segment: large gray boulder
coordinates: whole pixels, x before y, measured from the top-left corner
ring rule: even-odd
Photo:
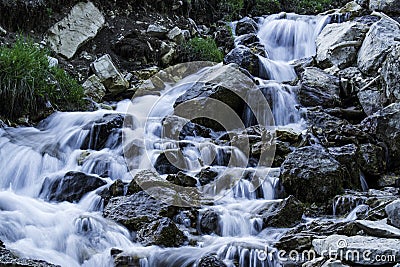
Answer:
[[[156,245],[164,247],[177,247],[183,244],[183,242],[187,239],[185,235],[178,228],[172,220],[168,218],[163,218],[155,221],[144,227],[138,231],[137,238],[139,242],[146,246],[152,245]]]
[[[397,200],[386,206],[385,210],[388,216],[388,223],[398,228],[400,228],[400,200]]]
[[[316,60],[320,67],[325,68],[336,66],[342,69],[351,65],[357,57],[358,50],[362,43],[369,28],[367,25],[355,22],[346,22],[338,24],[339,23],[328,24],[319,35],[316,42],[317,44],[317,53]]]
[[[345,178],[345,172],[341,164],[332,157],[331,155],[321,148],[313,146],[309,146],[300,148],[288,155],[281,167],[281,174],[280,178],[284,186],[287,193],[293,195],[302,202],[311,203],[323,203],[329,201],[336,195],[342,192],[343,188],[343,182]]]
[[[362,107],[365,114],[370,115],[378,111],[385,106],[383,106],[384,100],[384,94],[383,90],[373,87],[372,88],[368,88],[361,90],[357,93],[358,99]]]
[[[90,39],[96,36],[98,32],[105,24],[105,19],[103,15],[97,7],[90,1],[88,2],[80,2],[73,7],[67,16],[49,29],[47,35],[47,41],[51,49],[57,53],[69,59],[73,57],[80,46]]]
[[[240,35],[252,33],[256,33],[258,30],[258,25],[253,19],[248,17],[245,17],[243,18],[237,22],[235,30],[236,35]]]
[[[368,132],[373,135],[379,140],[384,142],[386,144],[389,154],[389,168],[396,168],[400,166],[400,161],[399,163],[398,157],[400,153],[400,103],[393,103],[372,115],[368,117],[361,122],[362,127]]]
[[[307,67],[304,72],[301,79],[301,87],[299,95],[300,103],[304,106],[320,106],[328,108],[330,107],[334,107],[340,104],[340,91],[339,82],[338,78],[327,73],[320,69],[313,67]]]
[[[385,96],[393,102],[400,100],[400,75],[399,77],[400,69],[400,64],[399,60],[400,56],[400,44],[397,44],[388,55],[382,67],[381,75],[383,80],[383,85],[385,92]]]
[[[370,0],[369,3],[369,8],[370,10],[383,11],[384,13],[391,14],[399,14],[400,12],[400,1],[396,0]]]
[[[260,74],[260,70],[262,67],[261,68],[259,58],[258,56],[254,51],[247,47],[242,45],[239,45],[226,55],[224,59],[224,64],[227,64],[234,63],[245,69],[255,76],[259,76]]]
[[[373,24],[368,32],[360,49],[358,55],[357,63],[360,70],[365,74],[374,75],[381,66],[392,46],[399,43],[400,37],[400,28],[397,23],[391,20],[386,19],[382,19],[377,22]]]

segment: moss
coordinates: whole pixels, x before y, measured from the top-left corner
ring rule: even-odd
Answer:
[[[215,40],[209,37],[207,38],[201,38],[198,37],[191,39],[187,42],[181,46],[182,57],[183,61],[206,61],[221,62],[223,59],[223,54],[218,48]]]
[[[76,109],[83,105],[83,90],[81,86],[63,70],[57,67],[50,67],[47,56],[47,51],[41,49],[30,40],[19,37],[15,43],[10,47],[0,47],[0,114],[12,119],[19,117],[23,115],[32,114],[45,107],[48,101],[53,105],[62,110],[67,110]]]

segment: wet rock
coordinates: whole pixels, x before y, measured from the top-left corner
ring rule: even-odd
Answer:
[[[184,35],[182,31],[179,27],[176,26],[168,32],[167,37],[172,41],[173,41],[178,44],[182,43],[185,39]]]
[[[251,34],[247,34],[237,37],[235,41],[237,45],[242,45],[248,47],[255,43],[260,43],[260,40],[256,33],[249,33]]]
[[[400,44],[397,44],[391,51],[384,62],[382,67],[381,74],[383,81],[383,87],[385,92],[385,96],[393,102],[400,100],[400,79],[398,74],[400,71],[400,64],[398,60],[400,56]]]
[[[195,187],[197,183],[197,180],[194,178],[182,172],[179,172],[175,175],[168,175],[167,179],[166,180],[171,182],[177,185],[185,187]]]
[[[205,127],[180,117],[171,115],[164,118],[162,122],[163,130],[162,134],[167,137],[181,140],[188,136],[198,137],[199,136],[206,138],[210,138],[211,130]]]
[[[213,170],[209,167],[202,169],[197,175],[196,173],[196,178],[198,178],[200,185],[204,186],[205,185],[210,183],[213,182],[218,175],[218,172],[217,172]]]
[[[227,266],[223,261],[219,259],[215,256],[211,255],[206,256],[202,257],[197,265],[199,267],[225,267]]]
[[[387,224],[387,220],[385,219],[383,220],[378,221],[362,220],[358,220],[355,222],[357,225],[359,227],[368,235],[376,237],[387,238],[400,238],[400,229],[397,228]]]
[[[367,88],[367,89],[360,91],[357,93],[358,99],[366,115],[371,115],[379,110],[384,107],[383,102],[384,104],[384,93],[380,90],[376,88]]]
[[[118,179],[109,187],[105,189],[99,194],[102,198],[104,201],[104,206],[106,206],[111,198],[120,196],[124,196],[125,192],[125,187],[126,185],[121,181],[123,180]]]
[[[245,69],[250,73],[255,76],[259,76],[260,74],[260,68],[261,70],[259,59],[257,55],[250,48],[240,45],[239,45],[226,55],[224,59],[224,64],[227,64],[234,63]]]
[[[393,103],[362,121],[361,124],[367,132],[375,136],[378,140],[382,141],[386,144],[389,154],[389,162],[388,169],[400,167],[400,163],[397,159],[400,152],[400,103]]]
[[[115,66],[111,59],[111,57],[107,54],[94,61],[91,65],[92,70],[104,85],[108,89],[111,94],[117,94],[122,92],[126,90],[129,86],[129,82],[125,80],[123,76]]]
[[[111,249],[111,256],[113,257],[114,261],[114,266],[117,267],[127,267],[125,266],[134,267],[141,267],[140,259],[139,257],[135,257],[124,252],[118,249]]]
[[[221,49],[224,53],[224,54],[228,54],[235,46],[234,40],[231,29],[228,27],[224,26],[218,26],[214,34],[214,39],[217,45],[217,47]]]
[[[182,170],[178,167],[185,163],[183,158],[177,158],[178,153],[177,149],[173,151],[168,151],[160,154],[157,159],[154,165],[156,170],[159,174],[176,174]]]
[[[210,234],[214,233],[216,234],[220,234],[219,220],[219,216],[215,211],[211,210],[208,210],[201,215],[200,224],[200,231],[205,234]]]
[[[374,177],[379,176],[385,173],[386,171],[385,152],[383,148],[379,146],[372,144],[362,144],[360,147],[361,158],[360,159],[360,165],[362,170],[365,175]]]
[[[125,116],[121,114],[105,114],[102,118],[92,123],[87,124],[84,128],[90,131],[84,142],[82,144],[81,149],[89,149],[100,150],[106,147],[112,147],[117,145],[120,141],[120,130],[123,126],[125,118]],[[116,137],[112,142],[108,142],[111,135]]]
[[[83,86],[85,95],[89,97],[94,101],[96,102],[100,102],[105,95],[106,93],[106,89],[99,78],[95,75],[91,75],[82,85]]]
[[[385,207],[385,210],[388,215],[388,223],[398,228],[400,228],[400,200],[397,200],[393,202]]]
[[[353,22],[344,22],[346,23],[332,24],[328,24],[319,35],[317,39],[317,56],[316,58],[317,62],[321,68],[328,68],[334,66],[336,66],[342,69],[353,64],[357,57],[358,50],[360,47],[367,31],[370,28],[364,24]]]
[[[288,155],[281,167],[282,172],[280,178],[287,193],[293,195],[302,202],[311,203],[323,203],[328,201],[343,190],[343,183],[346,178],[343,168],[331,155],[322,149],[313,146],[296,149],[295,151]]]
[[[173,207],[166,204],[153,198],[143,191],[141,191],[132,195],[112,198],[104,209],[103,213],[104,217],[122,224],[123,225],[132,231],[137,231],[152,222],[162,218],[163,217],[173,217],[175,210]]]
[[[367,74],[374,75],[381,66],[387,55],[391,47],[397,43],[396,39],[400,38],[400,29],[398,25],[392,21],[384,19],[381,20],[373,24],[370,28],[359,51],[357,63],[359,68],[363,73]]]
[[[289,196],[289,197],[278,202],[274,202],[267,206],[265,210],[258,212],[258,215],[262,217],[264,223],[264,227],[278,227],[289,228],[294,226],[301,221],[304,209],[304,205],[293,196]]]
[[[237,36],[245,34],[254,33],[256,33],[258,30],[258,24],[252,19],[248,17],[245,17],[237,22],[235,30],[235,32]]]
[[[362,236],[355,236],[349,237],[342,235],[332,235],[325,238],[313,240],[313,246],[318,255],[321,255],[323,251],[337,251],[340,255],[344,255],[344,259],[351,264],[366,265],[381,265],[389,262],[380,261],[381,257],[395,256],[395,261],[390,262],[391,264],[400,262],[400,253],[398,250],[400,243],[400,239],[390,239]],[[367,255],[367,257],[355,257],[353,253],[354,251],[358,251],[359,255]],[[347,252],[353,252],[351,253],[345,253]]]
[[[154,24],[150,24],[152,25],[149,25],[146,32],[149,36],[158,38],[162,38],[161,39],[166,37],[168,32],[167,28],[166,28],[163,26]]]
[[[394,0],[370,0],[369,3],[369,9],[371,10],[382,11],[387,14],[400,14],[400,4],[398,1]]]
[[[156,245],[164,247],[177,247],[182,245],[186,241],[186,236],[182,233],[171,219],[167,218],[162,218],[152,222],[138,231],[137,236],[137,240],[145,246]]]
[[[301,104],[305,106],[321,106],[326,108],[333,107],[340,105],[340,93],[339,80],[334,76],[330,75],[326,73],[320,69],[313,67],[307,67],[304,72],[301,79],[301,88],[299,94],[299,99]]]
[[[63,202],[61,201],[78,202],[86,194],[102,186],[106,185],[106,182],[99,178],[95,176],[88,175],[81,172],[72,172],[72,171],[65,174],[65,176],[53,178],[46,178],[43,184],[40,194],[41,197],[49,201]]]
[[[80,46],[90,39],[96,36],[98,32],[104,25],[105,19],[100,10],[96,8],[92,2],[80,2],[73,7],[67,17],[63,19],[50,28],[47,34],[47,41],[51,49],[69,59],[73,57]]]

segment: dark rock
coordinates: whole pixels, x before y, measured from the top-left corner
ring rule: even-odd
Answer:
[[[104,217],[120,223],[132,231],[137,231],[146,225],[165,216],[172,218],[176,211],[175,208],[153,198],[143,191],[127,196],[112,198],[104,209],[103,213]]]
[[[131,267],[141,267],[140,258],[136,257],[132,257],[131,255],[126,255],[123,251],[115,249],[112,249],[111,252],[111,256],[113,257],[114,261],[114,266],[117,267],[124,267],[128,266]]]
[[[218,175],[218,172],[217,172],[213,170],[209,167],[206,168],[201,170],[195,177],[199,179],[200,185],[202,185],[203,186],[212,182],[213,182]]]
[[[324,72],[320,69],[313,67],[307,67],[304,72],[301,79],[301,87],[299,95],[300,103],[305,106],[321,106],[326,108],[339,106],[341,102],[340,98],[340,94],[339,79],[336,77]]]
[[[138,231],[137,238],[139,242],[146,246],[155,245],[166,247],[176,247],[180,246],[184,243],[187,238],[178,228],[172,220],[168,218],[162,218],[152,222]]]
[[[215,256],[211,255],[207,255],[207,256],[202,257],[197,265],[199,267],[225,267],[227,266],[223,261],[219,259]]]
[[[232,49],[235,47],[233,35],[230,28],[226,27],[227,26],[223,26],[217,28],[214,34],[214,39],[218,47],[222,48],[222,49],[225,55],[226,54]]]
[[[386,163],[385,152],[383,148],[379,146],[372,144],[362,144],[360,147],[361,158],[360,159],[360,165],[362,170],[365,175],[375,177],[382,175],[386,172]]]
[[[185,187],[195,187],[197,183],[197,180],[194,178],[182,172],[179,172],[175,175],[168,175],[167,180],[177,185]]]
[[[321,148],[312,146],[296,149],[295,151],[288,155],[281,167],[282,172],[280,177],[286,192],[293,195],[301,201],[308,203],[323,203],[331,200],[332,198],[343,190],[343,182],[345,179],[345,172],[340,164],[329,154]]]
[[[101,196],[104,201],[104,206],[106,206],[111,198],[121,196],[123,196],[125,191],[125,187],[126,185],[121,181],[123,180],[118,179],[108,188],[104,189],[99,195]]]
[[[219,216],[215,211],[211,210],[208,210],[201,215],[200,224],[200,231],[205,234],[210,234],[214,233],[216,234],[220,234],[219,220]]]
[[[128,186],[127,195],[131,195],[137,193],[141,191],[143,191],[143,189],[139,186],[135,180],[136,179],[132,179]]]
[[[251,34],[246,34],[238,37],[236,40],[237,45],[242,45],[248,47],[255,43],[259,43],[260,41],[259,37],[254,33],[249,33]]]
[[[178,167],[183,165],[181,164],[184,164],[184,159],[176,159],[175,155],[174,155],[168,152],[164,152],[159,155],[154,165],[156,170],[159,174],[176,174],[182,170]],[[178,160],[175,162],[171,162],[172,158]],[[167,156],[166,153],[169,153],[169,155],[173,155],[172,156]]]
[[[267,205],[266,209],[258,213],[263,219],[264,227],[276,227],[289,228],[294,226],[301,221],[304,209],[304,205],[294,197],[290,195],[289,197],[279,202],[270,203],[273,205]]]
[[[400,228],[400,200],[397,200],[386,206],[385,210],[388,215],[388,223],[398,228]]]
[[[42,186],[40,194],[41,197],[49,201],[53,201],[62,202],[62,201],[77,202],[86,194],[98,188],[107,184],[106,182],[99,178],[95,176],[88,175],[80,172],[71,172],[66,173],[63,177],[50,178],[46,178]]]
[[[250,48],[240,45],[235,48],[229,53],[225,56],[224,60],[224,64],[227,64],[234,63],[247,70],[251,74],[254,76],[259,76],[260,74],[261,67],[260,66],[260,62],[257,54],[254,53]]]
[[[382,67],[381,74],[383,82],[383,86],[385,91],[385,96],[393,102],[400,100],[400,79],[398,76],[400,69],[400,64],[398,60],[400,56],[400,44],[397,44],[391,51],[384,62]]]
[[[258,26],[256,22],[252,19],[248,17],[245,17],[237,22],[235,32],[237,36],[245,34],[254,33],[256,33],[258,30]]]
[[[89,149],[100,150],[106,147],[113,147],[118,145],[121,141],[121,134],[120,130],[123,126],[125,118],[124,114],[106,114],[100,119],[96,121],[85,126],[84,129],[91,130],[82,144],[81,149]],[[112,137],[112,142],[107,142]]]
[[[177,140],[182,140],[186,138],[184,137],[191,136],[196,137],[200,136],[206,138],[211,138],[211,129],[205,127],[180,117],[171,115],[164,118],[162,122],[162,134],[163,136]]]

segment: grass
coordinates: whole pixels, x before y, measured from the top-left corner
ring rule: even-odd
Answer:
[[[12,119],[25,115],[37,112],[39,109],[44,107],[48,101],[54,106],[61,110],[68,110],[77,109],[83,105],[83,90],[81,86],[62,69],[58,67],[50,67],[48,62],[47,51],[41,49],[30,40],[19,37],[15,43],[10,47],[0,47],[0,114]]]
[[[205,38],[196,37],[196,38],[191,39],[181,46],[181,50],[182,48],[182,53],[183,61],[206,61],[221,62],[223,59],[223,54],[218,48],[215,40],[209,37]]]

